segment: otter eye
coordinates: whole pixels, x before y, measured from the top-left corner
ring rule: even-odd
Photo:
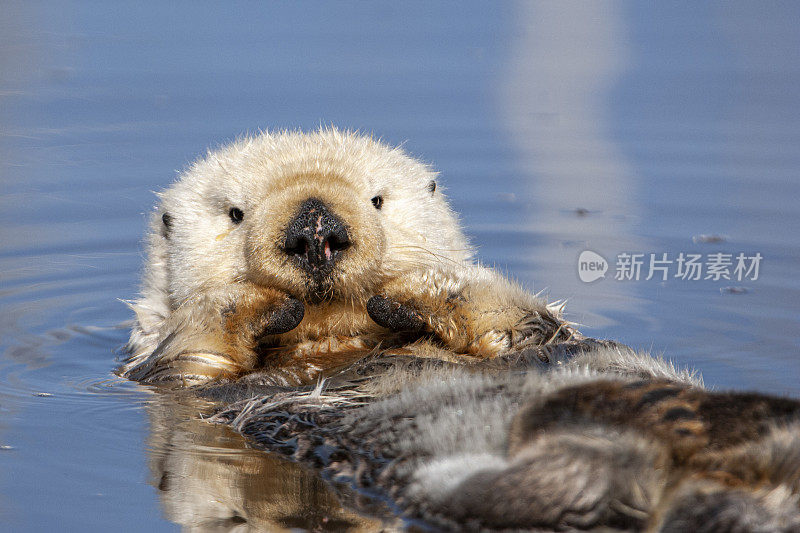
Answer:
[[[161,218],[163,225],[162,234],[165,238],[169,238],[171,231],[173,220],[171,215],[167,213],[163,213]]]
[[[432,181],[429,182],[428,187],[429,192],[432,194],[435,192],[436,188],[436,182],[432,180]]]
[[[380,210],[382,208],[383,202],[383,197],[379,195],[372,198],[371,201],[375,208]]]
[[[229,216],[234,223],[238,224],[243,221],[244,215],[243,211],[238,208],[234,207],[229,210]]]

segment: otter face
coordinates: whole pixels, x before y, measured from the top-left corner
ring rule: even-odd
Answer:
[[[384,282],[413,270],[427,270],[442,262],[468,260],[471,254],[455,218],[436,184],[434,172],[397,149],[392,149],[369,138],[335,130],[323,130],[312,134],[292,133],[265,134],[236,142],[197,161],[162,197],[151,236],[152,267],[164,271],[151,273],[151,280],[162,280],[173,307],[202,291],[221,288],[245,281],[281,290],[309,303],[334,300],[365,300]]]
[[[381,279],[382,264],[387,244],[383,219],[368,198],[372,194],[362,189],[366,184],[334,172],[300,172],[269,180],[257,204],[251,206],[252,215],[243,222],[245,232],[244,253],[247,280],[279,289],[311,302],[358,296],[372,290]]]

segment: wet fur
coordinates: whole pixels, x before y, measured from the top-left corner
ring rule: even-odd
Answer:
[[[562,319],[557,306],[549,306],[496,273],[477,264],[430,170],[402,152],[362,136],[329,129],[313,133],[277,133],[242,139],[197,161],[164,193],[151,221],[142,297],[131,304],[137,318],[121,374],[143,382],[194,386],[189,392],[214,402],[214,421],[232,427],[261,449],[283,454],[324,474],[363,512],[364,495],[386,502],[407,520],[424,528],[459,530],[797,531],[800,526],[800,401],[757,394],[707,391],[698,376],[617,343],[584,338]],[[347,224],[355,242],[323,287],[310,282],[280,250],[280,238],[298,205],[312,196],[324,202]],[[172,452],[157,468],[160,487],[170,487],[170,472],[197,468],[200,473],[168,493],[170,509],[192,526],[192,516],[202,515],[204,527],[218,518],[239,520],[245,513],[203,508],[218,476],[191,454],[179,457]],[[277,508],[249,516],[273,527],[290,525],[304,505],[279,491]],[[330,509],[337,527],[370,528],[379,524]],[[217,492],[239,510],[244,508],[224,483]],[[320,484],[323,506],[332,509],[337,500]],[[245,214],[238,224],[227,215],[234,206]],[[370,200],[378,195],[384,199],[379,211]]]
[[[424,356],[443,350],[470,357],[491,358],[511,350],[569,339],[573,331],[559,316],[559,311],[493,271],[479,265],[436,181],[435,173],[400,150],[360,135],[329,129],[312,133],[280,132],[242,139],[198,159],[161,197],[151,220],[142,296],[131,304],[137,318],[127,347],[131,355],[120,373],[138,381],[191,385],[213,380],[253,379],[286,386],[308,383],[377,349],[405,347]],[[299,206],[312,197],[324,203],[345,225],[353,241],[324,281],[310,280],[281,247],[288,227]],[[397,304],[417,322],[413,332],[392,318],[376,315],[378,307],[367,305],[374,296]],[[244,215],[239,221],[228,216],[232,208]],[[295,302],[303,308],[300,323],[291,323],[298,315]],[[381,197],[380,210],[372,200]]]
[[[695,375],[677,370],[666,362],[618,345],[602,345],[588,340],[581,346],[552,350],[548,363],[531,354],[486,366],[381,358],[364,361],[314,390],[262,393],[250,390],[257,398],[238,402],[233,389],[216,421],[228,424],[265,449],[280,452],[320,470],[332,480],[391,501],[398,505],[406,519],[444,530],[593,530],[599,528],[632,531],[794,531],[800,524],[800,401],[754,394],[709,392]]]

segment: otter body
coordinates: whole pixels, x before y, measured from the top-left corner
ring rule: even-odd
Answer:
[[[422,356],[474,359],[492,358],[513,350],[569,339],[575,332],[558,316],[558,311],[477,262],[431,170],[402,152],[366,137],[331,129],[310,133],[267,133],[235,142],[198,160],[163,194],[151,220],[142,297],[131,304],[138,318],[127,347],[131,355],[121,370],[126,377],[145,382],[169,382],[192,385],[209,381],[246,379],[265,384],[294,385],[309,383],[376,350],[397,350]]]
[[[151,221],[142,297],[131,304],[138,317],[128,345],[130,355],[120,372],[142,382],[205,386],[162,393],[166,412],[173,406],[168,393],[198,395],[212,401],[210,420],[233,427],[259,448],[284,454],[325,474],[358,511],[372,512],[367,493],[392,504],[390,512],[437,530],[526,531],[799,531],[800,522],[800,401],[755,394],[711,392],[696,376],[618,343],[584,338],[559,316],[559,311],[477,262],[430,169],[401,152],[362,136],[327,129],[314,133],[277,133],[241,140],[201,158],[164,193]],[[296,500],[290,477],[286,491],[267,491],[267,514],[219,479],[251,479],[253,467],[211,469],[200,456],[170,445],[153,467],[169,514],[192,524],[219,524],[220,518],[273,528],[309,514],[307,502]],[[404,522],[361,521],[348,512],[331,510],[339,499],[321,490],[325,521],[334,512],[333,530],[403,526]],[[262,474],[274,483],[275,470]],[[182,438],[179,427],[169,437]]]
[[[393,503],[399,515],[432,531],[496,531],[799,532],[800,526],[800,400],[749,393],[708,391],[698,377],[661,360],[609,342],[552,344],[547,365],[534,358],[503,356],[468,366],[415,358],[377,356],[335,376],[314,391],[236,390],[237,384],[220,385],[213,394],[228,399],[213,420],[233,427],[255,445],[320,470],[328,480]]]

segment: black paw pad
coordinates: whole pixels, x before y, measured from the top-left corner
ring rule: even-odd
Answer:
[[[421,332],[425,327],[425,323],[415,311],[403,305],[383,296],[373,296],[367,303],[367,311],[369,315],[376,323],[393,331],[398,332]]]
[[[304,317],[304,304],[299,300],[293,297],[288,297],[272,314],[262,334],[263,335],[273,335],[285,333],[297,327]]]

